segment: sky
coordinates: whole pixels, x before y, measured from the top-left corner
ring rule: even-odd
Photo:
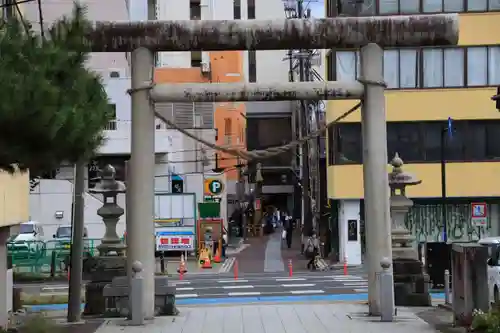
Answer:
[[[305,7],[311,9],[311,13],[312,17],[317,18],[323,18],[324,16],[324,1],[322,0],[305,0],[304,3]]]

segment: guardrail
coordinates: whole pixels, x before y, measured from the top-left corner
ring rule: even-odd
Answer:
[[[71,248],[71,242],[68,240],[51,240],[47,241],[20,241],[10,242],[7,244],[8,254],[8,260],[12,267],[14,273],[20,273],[55,276],[67,272]],[[98,252],[96,246],[102,241],[99,239],[85,239],[83,256],[97,256]]]

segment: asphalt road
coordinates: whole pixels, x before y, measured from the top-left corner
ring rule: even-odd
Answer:
[[[249,273],[243,274],[236,279],[231,275],[227,274],[201,275],[186,275],[181,281],[178,277],[171,279],[171,284],[176,286],[176,297],[180,299],[211,298],[243,297],[250,296],[280,296],[303,295],[321,295],[367,293],[367,280],[365,275],[343,275],[338,272],[327,271],[325,272],[308,272],[295,274],[291,277],[284,273]],[[68,284],[22,284],[22,290],[28,294],[66,294],[68,290]]]

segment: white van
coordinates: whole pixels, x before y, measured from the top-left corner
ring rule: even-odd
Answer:
[[[481,239],[477,242],[480,244],[489,247],[489,258],[487,262],[488,266],[487,270],[488,278],[489,296],[490,302],[494,302],[496,303],[500,301],[500,237],[489,237]]]
[[[9,240],[8,249],[14,251],[27,251],[32,252],[45,251],[44,231],[41,223],[34,221],[30,221],[19,224],[19,234],[12,236]]]

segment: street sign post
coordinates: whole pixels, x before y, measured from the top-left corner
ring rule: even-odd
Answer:
[[[471,206],[471,222],[472,226],[478,227],[482,227],[487,225],[487,204],[485,203],[472,203]]]

